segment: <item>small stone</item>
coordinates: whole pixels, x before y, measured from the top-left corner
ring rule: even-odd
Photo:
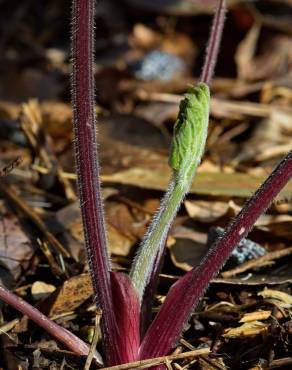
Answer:
[[[267,253],[265,248],[258,244],[248,239],[243,238],[232,252],[228,261],[228,264],[232,264],[239,265],[247,261],[264,256]],[[207,241],[209,247],[214,243],[217,238],[222,236],[224,232],[224,229],[220,227],[215,227],[210,229],[208,236],[208,243]]]
[[[154,80],[169,80],[180,75],[182,75],[185,70],[185,64],[183,60],[175,55],[156,50],[154,50],[145,55],[143,59],[135,63],[133,70],[135,77],[145,81]]]

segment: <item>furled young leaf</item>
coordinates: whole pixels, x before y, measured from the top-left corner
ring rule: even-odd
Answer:
[[[199,84],[198,86],[189,88],[184,100],[180,103],[180,109],[177,121],[174,127],[174,135],[170,153],[169,165],[174,169],[174,181],[176,189],[181,189],[181,185],[185,181],[188,187],[199,162],[204,148],[202,144],[205,143],[207,133],[209,106],[209,90],[207,86],[203,84]],[[159,274],[163,261],[163,257],[165,249],[165,240],[163,245],[161,245],[159,249],[151,267],[145,288],[141,308],[141,326],[142,334],[147,328],[151,318],[151,310],[153,298],[157,287]]]
[[[113,299],[113,307],[116,318],[117,328],[117,339],[119,356],[121,363],[126,363],[138,360],[138,352],[140,344],[140,303],[138,295],[128,275],[120,272],[111,272],[111,280]]]
[[[141,301],[145,288],[151,279],[152,271],[155,267],[155,260],[164,248],[169,229],[175,217],[179,207],[183,199],[190,188],[193,176],[201,160],[206,140],[208,128],[209,110],[210,95],[208,86],[200,82],[197,86],[189,88],[184,100],[180,103],[180,109],[178,117],[174,130],[174,134],[169,163],[173,170],[173,175],[160,207],[157,213],[153,219],[148,231],[141,245],[131,270],[131,276],[133,283],[137,290]]]
[[[180,176],[180,182],[184,177],[187,181],[192,176],[195,169],[200,162],[203,152],[206,140],[209,115],[210,94],[208,86],[202,83],[201,83],[196,86],[190,86],[185,96],[180,105],[178,117],[174,127],[174,131],[169,160],[170,167],[172,167],[176,172],[177,176]]]

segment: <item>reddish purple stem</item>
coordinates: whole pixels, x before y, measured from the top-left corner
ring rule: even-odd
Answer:
[[[140,359],[146,359],[165,355],[170,352],[181,334],[182,330],[192,311],[207,288],[212,278],[216,275],[240,240],[246,236],[251,229],[258,218],[267,208],[276,196],[292,177],[292,152],[290,152],[281,162],[265,182],[261,186],[245,205],[241,211],[227,227],[224,235],[215,242],[198,267],[193,269],[173,286],[155,319],[152,323],[145,336],[140,349]]]
[[[51,335],[63,344],[67,348],[76,354],[81,355],[88,355],[89,349],[86,343],[70,332],[58,325],[43,314],[41,312],[19,297],[2,286],[0,286],[0,300],[4,301],[6,304],[10,305],[23,314],[27,316]]]
[[[95,4],[94,0],[73,0],[72,20],[72,62],[73,66],[72,81],[72,89],[74,113],[73,118],[75,141],[75,150],[77,169],[77,175],[81,208],[85,241],[95,296],[95,300],[102,308],[102,318],[101,322],[102,328],[104,347],[106,354],[107,365],[119,364],[119,359],[116,353],[117,344],[116,331],[116,322],[113,308],[110,278],[110,267],[105,230],[98,161],[97,155],[96,123],[94,110],[95,104],[95,89],[93,67],[94,43],[94,24]]]
[[[223,30],[226,12],[227,11],[226,4],[226,0],[219,0],[219,1],[213,21],[210,36],[205,60],[201,76],[200,81],[210,86],[214,72],[216,63],[218,58],[219,49],[222,37]]]
[[[138,360],[138,352],[140,344],[140,301],[136,289],[135,289],[129,276],[121,272],[112,272],[111,276],[114,308],[119,327],[118,328],[119,346],[118,348],[121,364],[131,362]]]

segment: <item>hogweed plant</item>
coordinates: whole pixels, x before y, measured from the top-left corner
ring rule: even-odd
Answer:
[[[218,54],[226,11],[226,0],[219,0],[215,13],[202,74],[198,85],[190,87],[180,105],[178,117],[175,125],[169,160],[172,176],[166,193],[156,214],[153,219],[136,255],[129,275],[112,271],[107,245],[97,152],[96,119],[94,111],[95,99],[94,75],[93,70],[94,28],[95,0],[73,0],[72,19],[72,63],[73,67],[72,80],[74,141],[77,169],[78,184],[86,248],[96,304],[102,309],[101,327],[104,356],[104,365],[111,366],[168,355],[175,346],[192,312],[207,288],[212,278],[216,275],[240,240],[246,236],[256,221],[291,178],[292,174],[292,151],[286,156],[226,228],[224,234],[216,240],[198,266],[179,279],[171,288],[154,320],[150,323],[152,304],[164,253],[167,235],[179,208],[190,187],[194,175],[202,159],[208,130],[210,95],[209,87],[211,83]],[[79,354],[88,354],[88,347],[76,337],[68,336],[68,332],[56,325],[52,326],[46,317],[25,302],[17,300],[12,293],[1,287],[0,298],[24,313],[65,344],[70,339],[70,349]],[[101,362],[100,356],[96,355],[96,359]],[[155,368],[165,367],[160,365]]]
[[[181,204],[189,189],[194,175],[203,155],[208,129],[210,98],[209,86],[211,82],[217,58],[224,22],[226,10],[226,0],[219,0],[215,14],[202,75],[198,85],[190,87],[180,105],[178,117],[174,127],[174,132],[169,161],[172,172],[172,177],[160,207],[153,219],[136,255],[129,275],[112,271],[109,260],[100,187],[99,170],[96,147],[96,121],[94,110],[93,44],[94,39],[94,0],[73,0],[73,75],[72,82],[74,117],[75,147],[79,190],[86,246],[96,301],[103,311],[101,325],[106,366],[110,366],[168,354],[174,347],[192,311],[207,288],[212,278],[220,269],[238,242],[247,235],[257,219],[266,209],[274,198],[290,179],[292,172],[292,157],[291,153],[284,159],[269,178],[246,204],[240,213],[228,226],[223,236],[216,241],[199,265],[184,276],[172,287],[154,320],[148,328],[147,318],[151,309],[151,302],[156,287],[167,236],[171,225]]]
[[[145,328],[143,324],[143,313],[148,313],[144,306],[141,311],[143,300],[149,303],[149,298],[144,293],[153,295],[154,289],[145,289],[157,282],[160,263],[169,229],[180,205],[189,189],[195,171],[200,163],[206,140],[208,127],[210,96],[208,84],[211,80],[221,38],[226,9],[225,1],[220,1],[215,15],[201,81],[196,87],[190,87],[180,106],[180,110],[174,130],[174,136],[169,163],[173,170],[173,175],[161,206],[153,220],[137,254],[129,277],[124,274],[111,271],[108,253],[100,188],[99,171],[96,147],[96,127],[94,111],[93,41],[94,1],[85,1],[73,0],[73,51],[72,55],[73,67],[72,89],[73,95],[75,146],[79,191],[86,247],[95,295],[103,313],[101,323],[106,361],[107,365],[115,365],[153,356],[151,352],[145,353],[143,347],[146,343],[141,342],[140,327]],[[159,354],[166,354],[172,348],[160,349]],[[172,344],[177,338],[176,337],[171,339]]]

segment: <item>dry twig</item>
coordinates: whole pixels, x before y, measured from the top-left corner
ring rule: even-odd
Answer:
[[[49,232],[45,224],[33,209],[22,199],[6,185],[0,184],[0,189],[21,211],[23,213],[31,220],[38,229],[45,237],[53,248],[64,257],[70,258],[69,252],[65,249],[61,243],[56,239],[54,235]]]
[[[110,367],[103,368],[102,370],[118,370],[139,369],[144,369],[149,368],[156,365],[165,364],[175,360],[191,358],[203,355],[206,355],[210,353],[210,349],[208,348],[201,348],[203,349],[199,349],[182,353],[174,355],[164,356],[151,359],[148,359],[129,363]]]

